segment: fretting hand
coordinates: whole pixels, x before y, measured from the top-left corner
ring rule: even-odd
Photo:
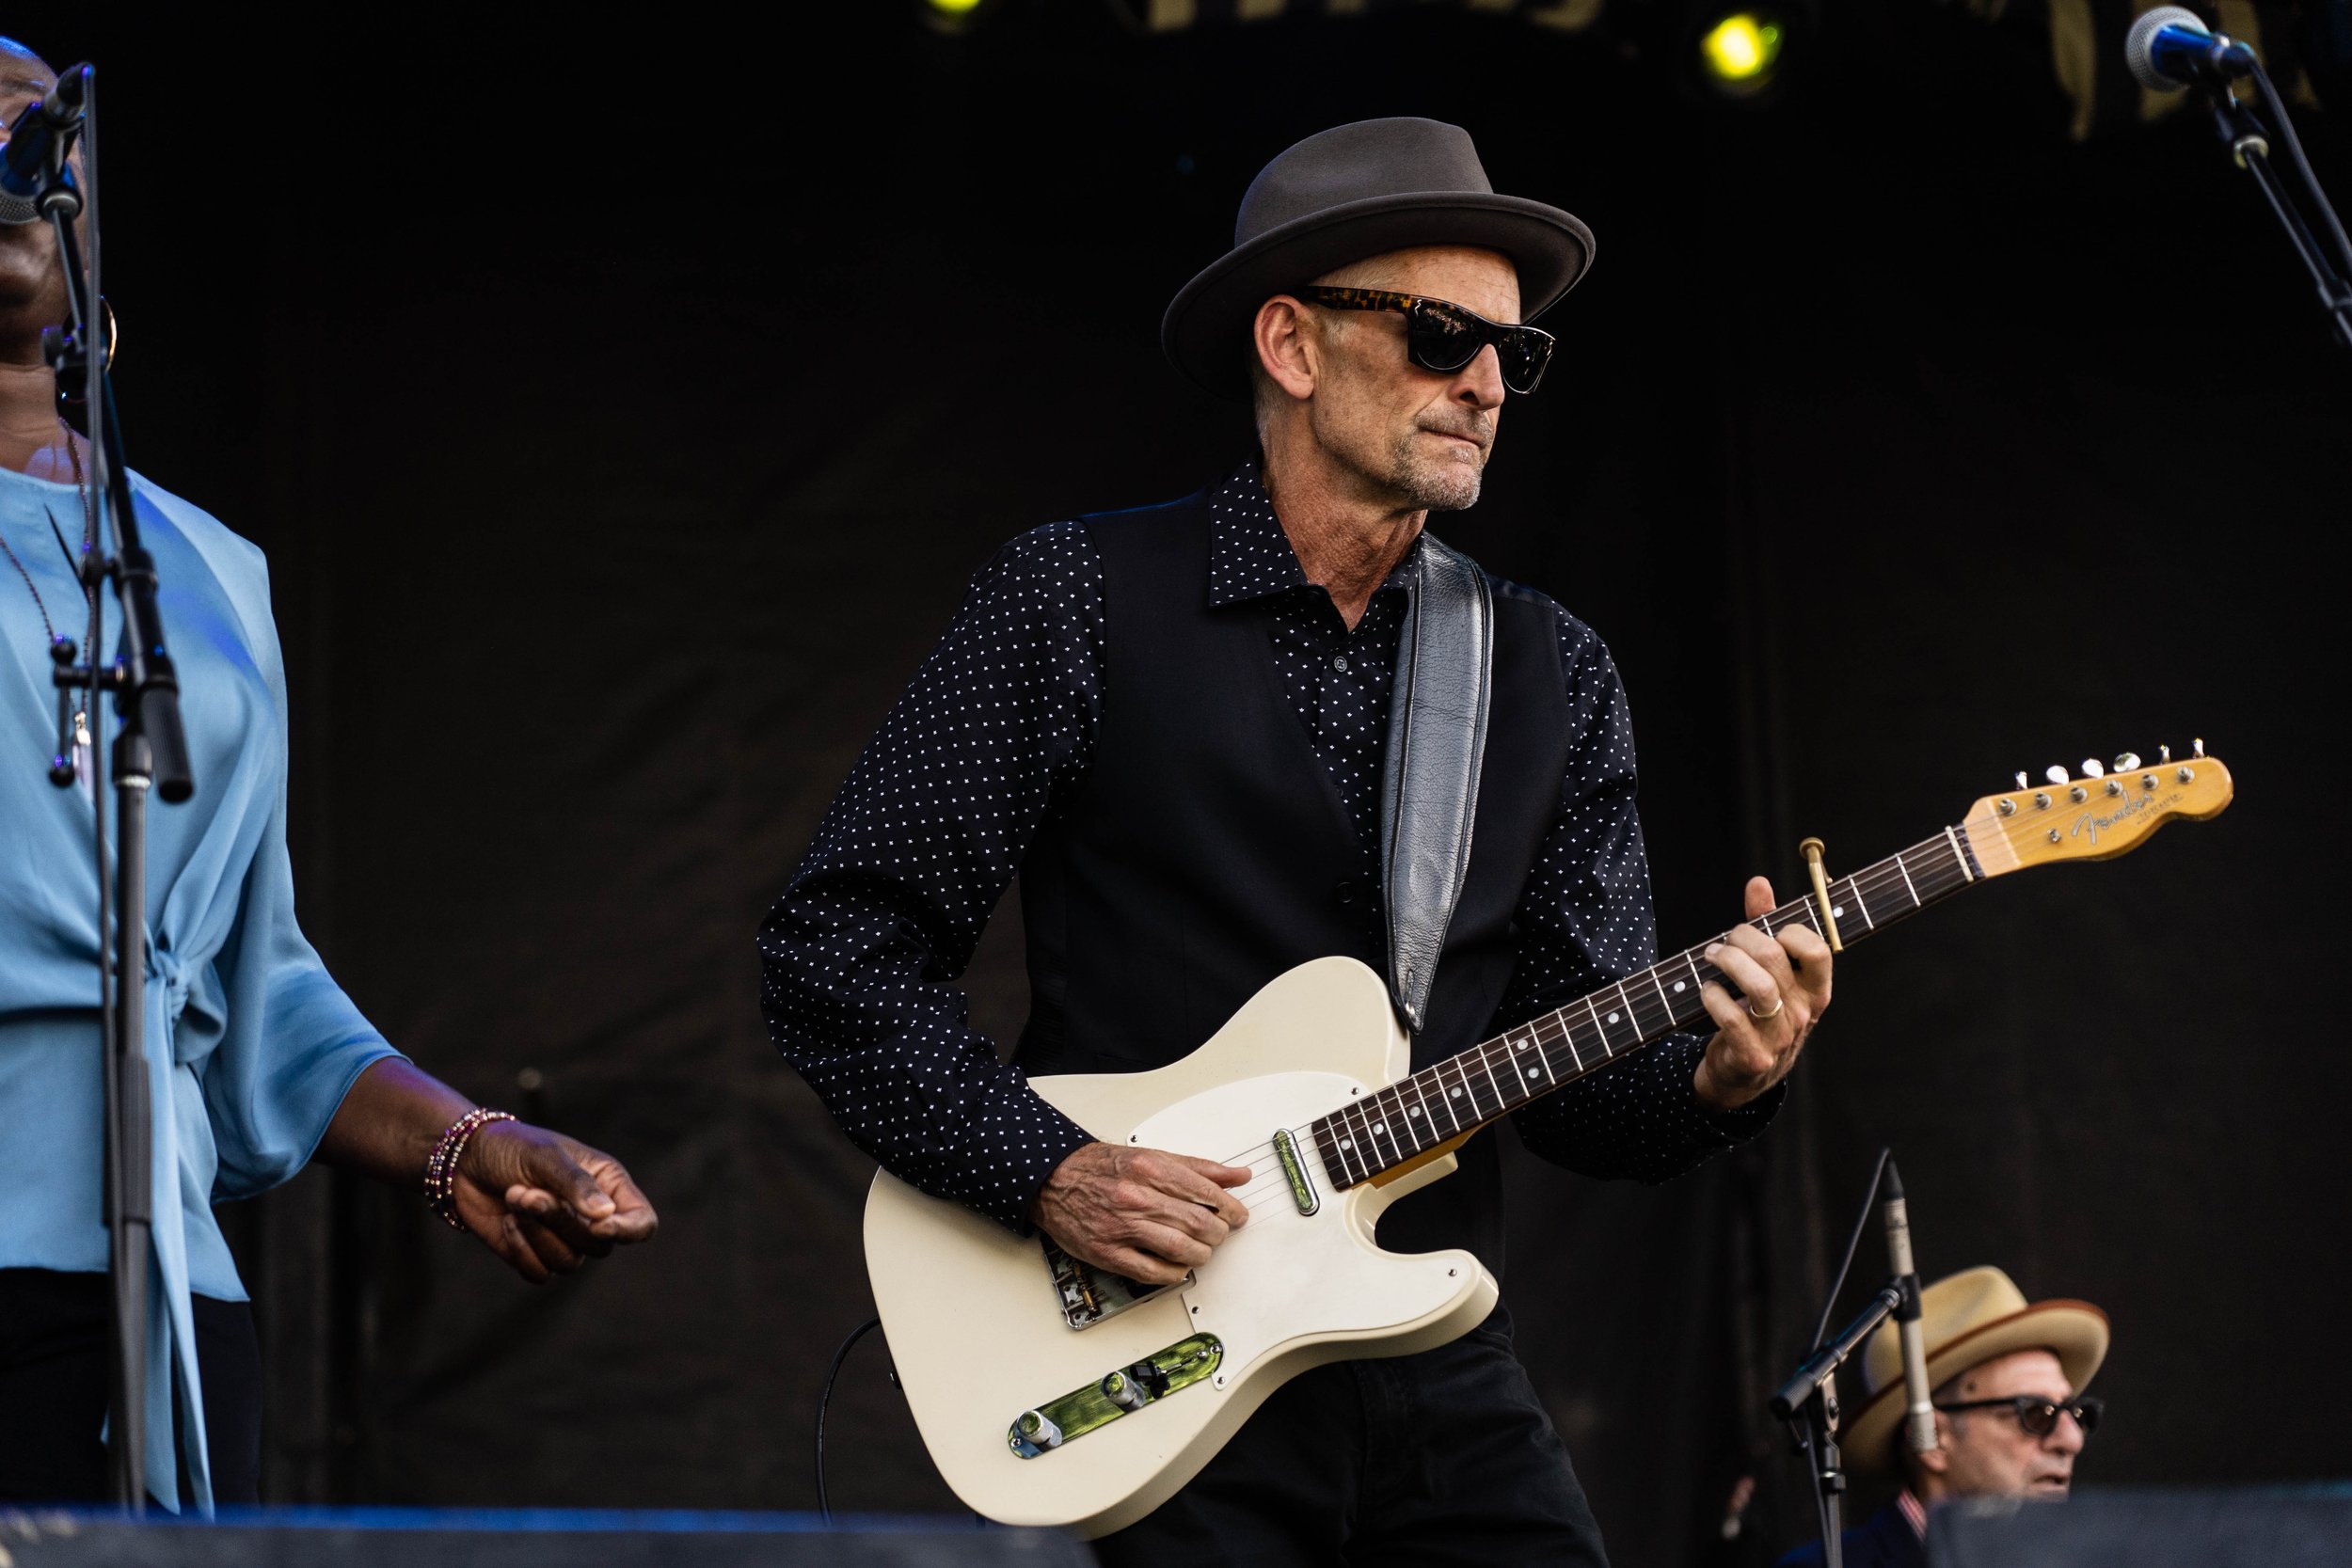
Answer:
[[[1808,1034],[1831,1001],[1833,955],[1827,942],[1806,924],[1792,925],[1770,938],[1744,923],[1705,952],[1706,958],[1745,996],[1736,998],[1724,985],[1710,980],[1702,989],[1702,1002],[1718,1026],[1695,1072],[1692,1085],[1702,1102],[1717,1112],[1737,1108],[1765,1092],[1789,1072]],[[1759,919],[1776,907],[1771,882],[1758,876],[1746,883],[1744,901],[1748,920]]]
[[[1248,1220],[1247,1209],[1228,1191],[1250,1180],[1250,1170],[1154,1149],[1097,1143],[1082,1146],[1057,1166],[1033,1202],[1030,1218],[1070,1256],[1146,1284],[1169,1285],[1209,1259],[1211,1251]]]

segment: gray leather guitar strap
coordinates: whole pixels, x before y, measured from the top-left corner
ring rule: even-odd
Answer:
[[[1489,709],[1494,611],[1486,577],[1475,563],[1423,533],[1401,638],[1385,765],[1381,833],[1391,998],[1410,1031],[1422,1031],[1445,935],[1467,874]]]

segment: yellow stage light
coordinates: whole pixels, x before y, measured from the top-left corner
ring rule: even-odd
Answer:
[[[1743,10],[1727,15],[1700,38],[1700,52],[1708,77],[1721,88],[1736,93],[1760,89],[1772,76],[1784,40],[1781,25]]]
[[[929,27],[935,32],[951,36],[961,36],[993,20],[995,7],[992,0],[916,0],[917,8]]]

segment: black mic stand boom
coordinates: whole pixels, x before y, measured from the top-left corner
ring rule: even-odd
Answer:
[[[1835,1379],[1838,1369],[1879,1325],[1888,1320],[1902,1305],[1906,1295],[1899,1281],[1890,1279],[1853,1321],[1806,1359],[1770,1400],[1769,1408],[1774,1418],[1790,1423],[1800,1448],[1806,1453],[1817,1492],[1823,1534],[1824,1568],[1842,1568],[1842,1505],[1846,1481],[1836,1437],[1839,1416]]]

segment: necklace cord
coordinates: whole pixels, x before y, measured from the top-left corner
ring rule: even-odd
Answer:
[[[84,568],[94,539],[95,520],[94,503],[73,429],[60,417],[58,422],[84,515],[84,555],[77,561],[53,510],[43,507],[51,533],[82,595],[87,611],[85,639],[77,652],[90,660],[91,679],[79,712],[74,711],[68,684],[57,683],[57,744],[51,760],[50,776],[61,788],[81,775],[80,752],[89,742],[87,721],[96,690],[95,650],[101,635],[100,609],[95,583]],[[53,665],[68,657],[60,651],[69,645],[59,635],[27,563],[18,556],[5,534],[0,534],[0,553],[5,555],[29,591],[45,632],[46,648]]]

